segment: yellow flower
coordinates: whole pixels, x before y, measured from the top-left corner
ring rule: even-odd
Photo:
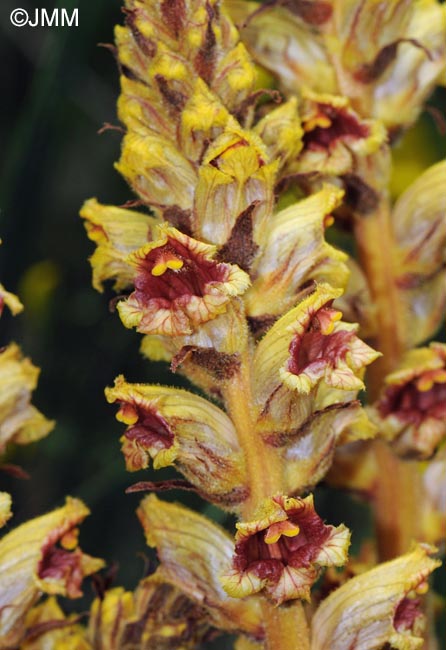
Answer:
[[[114,388],[105,389],[107,400],[111,403],[117,402],[120,407],[116,418],[128,426],[122,439],[122,447],[128,470],[134,471],[148,467],[150,456],[156,469],[174,464],[205,498],[232,509],[246,497],[244,461],[233,424],[224,412],[206,400],[187,391],[166,387],[127,383],[122,377],[117,377]]]
[[[382,435],[390,441],[396,452],[404,456],[424,458],[432,456],[436,448],[446,437],[446,345],[439,343],[431,343],[429,347],[412,350],[406,353],[398,367],[385,380],[385,385],[378,402],[374,405],[373,414]]]
[[[277,495],[265,501],[253,521],[237,523],[236,544],[232,570],[223,576],[222,583],[228,594],[234,597],[243,597],[264,590],[269,597],[279,604],[287,600],[299,598],[309,600],[311,587],[319,575],[319,566],[341,566],[346,562],[350,536],[348,529],[343,525],[336,527],[325,525],[314,510],[312,495],[302,499]]]
[[[417,119],[425,101],[444,74],[446,58],[446,9],[438,0],[391,0],[383,4],[378,0],[332,0],[325,2],[268,3],[260,9],[257,3],[229,0],[228,5],[231,14],[240,26],[242,37],[254,58],[276,75],[285,91],[294,94],[304,89],[345,96],[350,99],[352,106],[360,115],[380,120],[393,133],[409,126]]]
[[[295,160],[303,147],[303,131],[300,117],[298,111],[298,103],[296,97],[291,97],[288,101],[284,102],[276,108],[269,111],[253,128],[254,132],[258,134],[266,146],[270,160],[280,160],[280,169],[283,169],[290,160]]]
[[[384,126],[379,121],[362,119],[351,107],[347,97],[324,94],[318,94],[307,91],[303,93],[304,100],[302,104],[301,113],[302,126],[304,131],[303,140],[303,149],[295,163],[290,165],[289,172],[311,173],[316,172],[327,175],[339,176],[356,171],[358,159],[374,153],[386,142],[387,136]]]
[[[12,514],[11,508],[12,504],[12,499],[9,493],[4,492],[0,492],[0,528],[4,526],[9,519],[11,518]]]
[[[396,559],[378,566],[352,579],[331,594],[321,603],[312,620],[312,633],[311,650],[344,650],[352,646],[357,650],[377,650],[387,645],[398,650],[414,650],[421,649],[423,645],[422,635],[424,618],[420,605],[420,596],[428,590],[427,577],[441,563],[428,556],[436,550],[425,545],[418,545],[410,552]]]
[[[151,240],[151,231],[157,221],[147,215],[113,206],[106,206],[101,204],[95,199],[90,199],[84,203],[79,215],[84,219],[88,237],[98,246],[90,259],[93,271],[93,287],[102,293],[104,280],[115,280],[114,288],[117,292],[131,285],[133,277],[133,269],[126,260],[128,255]]]
[[[342,291],[320,283],[311,294],[275,323],[258,345],[255,356],[255,372],[258,396],[264,403],[281,385],[304,396],[315,392],[316,403],[320,406],[337,402],[341,391],[347,391],[346,401],[351,390],[356,397],[356,392],[364,387],[362,376],[365,367],[380,355],[356,337],[357,326],[341,321],[342,313],[332,307],[333,300],[340,296]]]
[[[324,236],[326,225],[331,217],[331,213],[341,202],[343,192],[334,186],[325,185],[322,190],[270,217],[268,224],[268,238],[251,271],[254,280],[245,297],[247,312],[251,319],[269,321],[273,318],[281,315],[295,305],[302,288],[312,281],[329,282],[335,287],[345,288],[348,276],[348,271],[345,263],[347,256],[327,243]]]
[[[443,320],[446,303],[446,196],[444,190],[444,181],[446,174],[446,161],[443,160],[427,169],[399,198],[392,211],[391,219],[395,242],[395,253],[394,258],[396,281],[400,303],[400,317],[405,330],[405,339],[408,346],[414,346],[433,336]]]
[[[352,441],[372,437],[376,430],[356,400],[358,391],[363,387],[362,378],[365,367],[380,355],[356,337],[357,326],[340,321],[341,313],[331,305],[342,292],[324,283],[315,287],[295,308],[288,312],[273,325],[257,346],[254,356],[253,368],[255,401],[258,406],[256,418],[256,432],[283,457],[287,489],[292,495],[314,486],[329,469],[336,446]]]
[[[115,167],[129,183],[142,200],[150,206],[160,206],[164,209],[175,206],[183,211],[192,208],[193,192],[197,181],[195,171],[192,165],[173,144],[141,126],[140,132],[128,132],[123,141],[121,158]]]
[[[173,228],[161,225],[158,230],[160,238],[146,245],[129,256],[128,261],[134,268],[134,280],[135,290],[127,300],[118,303],[118,310],[125,327],[136,327],[138,331],[147,334],[158,334],[175,336],[191,334],[201,325],[226,312],[232,297],[242,294],[249,285],[249,277],[235,265],[220,263],[214,260],[216,248],[193,239]]]
[[[78,624],[76,615],[66,617],[54,597],[50,597],[42,603],[38,604],[28,612],[24,626],[26,633],[25,639],[20,646],[20,650],[92,650],[92,647],[85,637],[85,630]]]
[[[120,587],[107,590],[102,598],[97,598],[92,604],[87,636],[94,648],[100,642],[100,647],[109,650],[120,650],[128,647],[130,641],[133,648],[152,648],[158,650],[170,650],[175,647],[181,650],[193,650],[205,639],[211,628],[204,610],[171,584],[165,577],[162,570],[158,569],[156,573],[141,581],[134,592],[129,592]]]
[[[17,643],[24,632],[23,627],[24,618],[41,593],[64,595],[75,599],[83,594],[80,589],[83,578],[97,571],[103,566],[103,561],[84,554],[77,545],[78,526],[90,512],[80,500],[67,498],[66,505],[47,514],[28,521],[7,534],[0,540],[0,646],[5,647]]]
[[[31,394],[37,384],[39,369],[34,366],[29,359],[22,357],[19,347],[15,344],[11,344],[0,352],[0,454],[9,442],[17,444],[28,444],[45,436],[54,428],[54,422],[48,420],[35,407],[30,404]]]
[[[164,576],[193,601],[201,605],[207,611],[211,624],[220,629],[234,632],[241,631],[261,639],[263,635],[260,601],[255,598],[236,600],[228,596],[221,586],[220,577],[229,565],[234,548],[233,541],[225,531],[202,516],[178,504],[168,503],[159,500],[153,495],[149,495],[141,503],[137,513],[145,532],[147,543],[156,547]]]
[[[235,120],[231,119],[224,132],[209,145],[200,168],[194,203],[194,232],[201,238],[221,246],[226,245],[221,251],[222,257],[248,268],[254,257],[258,246],[263,243],[265,226],[274,204],[274,187],[279,161],[270,161],[264,143],[255,133],[241,129]],[[251,238],[238,243],[237,230],[247,231]]]

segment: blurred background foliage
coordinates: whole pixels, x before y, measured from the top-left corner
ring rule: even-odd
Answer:
[[[26,311],[14,319],[5,314],[0,327],[0,345],[15,339],[42,371],[33,403],[58,424],[48,439],[12,452],[8,460],[21,465],[32,477],[26,482],[1,474],[2,488],[12,492],[15,512],[12,526],[61,504],[66,493],[83,498],[94,513],[82,527],[82,544],[86,551],[120,565],[117,582],[131,588],[143,574],[144,562],[137,554],[149,554],[134,512],[141,495],[125,495],[125,488],[138,480],[165,479],[172,472],[128,474],[125,470],[118,440],[124,429],[114,418],[114,409],[106,404],[102,390],[121,372],[130,381],[182,384],[181,377],[172,376],[164,364],[149,364],[138,355],[140,336],[124,328],[108,307],[112,293],[101,295],[92,290],[88,258],[93,250],[77,213],[84,200],[95,195],[101,202],[119,205],[134,197],[112,166],[119,156],[121,133],[110,131],[97,135],[104,122],[117,123],[115,104],[119,90],[118,74],[112,53],[97,44],[113,42],[113,25],[122,22],[121,0],[52,0],[2,0],[0,9],[1,165],[0,196],[0,280],[8,289],[19,294]],[[400,193],[425,167],[446,156],[446,139],[441,127],[429,111],[395,148],[394,194]],[[343,521],[354,529],[354,545],[372,530],[366,507],[323,486],[318,491],[318,508],[333,525]],[[79,8],[79,27],[12,27],[8,14],[19,5],[34,15],[34,8]],[[220,513],[189,494],[185,502],[218,517]],[[438,110],[446,105],[446,92],[443,88],[428,102]],[[169,498],[184,498],[176,493]]]

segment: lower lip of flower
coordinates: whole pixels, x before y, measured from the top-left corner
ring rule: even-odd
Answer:
[[[369,128],[358,121],[355,116],[350,114],[347,110],[326,105],[320,105],[319,109],[321,120],[329,126],[317,126],[313,129],[307,131],[304,136],[304,142],[305,148],[312,150],[323,149],[328,149],[334,145],[340,140],[353,138],[358,139],[363,138],[367,138],[370,134]]]

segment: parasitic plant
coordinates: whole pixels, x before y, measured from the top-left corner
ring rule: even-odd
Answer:
[[[236,635],[235,650],[409,650],[437,648],[434,623],[437,598],[428,583],[445,538],[446,460],[446,347],[439,340],[446,304],[446,161],[431,166],[394,201],[390,194],[393,144],[416,121],[434,87],[446,80],[446,6],[435,0],[275,0],[260,4],[238,0],[125,0],[125,25],[116,27],[116,54],[122,82],[117,114],[125,129],[118,169],[137,197],[134,206],[114,207],[89,199],[80,210],[89,237],[97,246],[91,258],[94,287],[101,292],[108,281],[117,292],[116,310],[124,326],[141,333],[141,352],[147,359],[169,362],[172,372],[186,377],[197,390],[127,382],[122,375],[104,392],[122,424],[122,451],[128,471],[173,466],[184,478],[137,483],[130,490],[190,489],[237,520],[225,528],[187,507],[147,494],[136,511],[149,546],[156,548],[160,566],[130,593],[117,586],[99,593],[86,624],[65,615],[53,597],[35,606],[39,593],[78,595],[81,579],[102,566],[77,548],[76,526],[88,512],[78,500],[9,532],[0,543],[1,592],[0,648],[107,650],[185,650],[210,646],[221,631]],[[326,489],[346,489],[370,505],[376,536],[349,559],[350,529],[320,517],[314,492],[323,480]],[[46,421],[28,405],[18,413],[0,412],[5,438],[19,443],[47,433]],[[3,579],[13,547],[21,558],[16,580]],[[34,418],[12,434],[9,418]],[[18,364],[16,347],[5,353]]]

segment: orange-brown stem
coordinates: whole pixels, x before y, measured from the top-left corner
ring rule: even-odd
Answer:
[[[266,647],[270,650],[310,650],[310,638],[308,625],[302,604],[298,601],[288,606],[272,607],[268,601],[264,601],[262,611],[264,619],[266,634]]]
[[[355,224],[355,233],[360,261],[367,278],[373,302],[376,309],[378,332],[375,345],[383,353],[383,357],[374,363],[370,370],[369,390],[374,398],[380,389],[383,379],[397,364],[405,348],[404,333],[402,325],[401,308],[394,270],[395,252],[394,240],[391,226],[389,201],[383,198],[380,202],[376,211],[364,217],[357,218]]]
[[[256,409],[252,393],[251,372],[251,358],[249,352],[242,353],[240,371],[230,380],[224,390],[226,405],[237,432],[245,456],[250,494],[243,508],[243,518],[248,521],[254,517],[257,509],[265,498],[284,491],[282,463],[278,455],[268,448],[256,431]],[[265,633],[265,650],[309,650],[310,646],[309,630],[302,604],[299,600],[284,606],[276,607],[265,598],[262,605]]]
[[[396,257],[396,248],[391,225],[389,201],[383,197],[374,213],[355,219],[355,233],[360,259],[367,278],[376,312],[378,331],[374,346],[383,353],[383,357],[373,364],[368,374],[368,392],[372,402],[376,399],[382,387],[384,377],[395,368],[406,348],[400,299],[395,279],[394,264]],[[416,463],[408,463],[399,459],[388,445],[380,441],[374,441],[374,449],[379,473],[374,502],[374,512],[378,547],[381,560],[388,560],[407,551],[410,545],[411,540],[417,537],[418,527],[418,516],[417,505],[420,501],[420,480]]]
[[[260,504],[265,498],[282,491],[283,477],[282,464],[279,456],[266,446],[256,430],[256,410],[252,394],[251,375],[251,361],[249,353],[245,352],[242,356],[240,369],[224,389],[225,400],[231,418],[235,426],[240,443],[244,453],[250,494],[243,508],[243,517],[248,520],[253,517]]]

